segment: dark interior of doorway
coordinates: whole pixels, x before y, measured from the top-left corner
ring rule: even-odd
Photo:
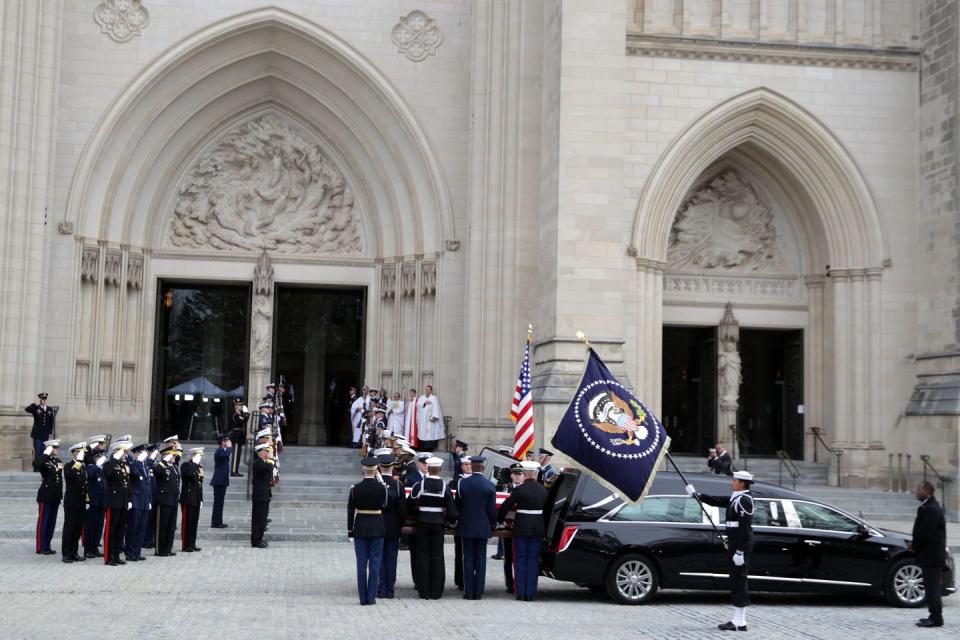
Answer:
[[[663,413],[661,420],[671,438],[671,452],[686,453],[706,454],[707,449],[714,445],[717,401],[717,327],[676,327],[664,326],[663,331],[663,364],[662,368],[663,394]]]
[[[351,288],[324,288],[278,285],[276,297],[273,376],[277,381],[281,377],[294,387],[295,402],[286,409],[287,424],[283,434],[284,443],[303,445],[349,445],[351,441],[349,420],[348,389],[351,385],[361,386],[363,378],[365,311],[365,289]]]

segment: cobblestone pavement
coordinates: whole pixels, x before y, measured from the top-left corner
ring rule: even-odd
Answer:
[[[534,603],[518,603],[500,587],[500,564],[490,560],[488,567],[488,592],[483,601],[464,601],[452,586],[452,544],[447,545],[448,588],[442,601],[420,601],[410,581],[408,555],[401,551],[397,599],[379,601],[375,607],[358,606],[352,545],[340,542],[275,542],[266,550],[253,549],[241,542],[201,540],[202,551],[110,568],[95,560],[65,566],[58,556],[36,556],[28,540],[0,540],[0,598],[4,604],[1,638],[20,639],[66,636],[74,640],[109,637],[272,638],[400,639],[407,638],[497,638],[509,633],[510,640],[550,638],[631,638],[684,639],[724,637],[714,626],[727,619],[730,610],[724,593],[664,592],[653,605],[628,607],[611,604],[605,596],[565,583],[541,578],[541,597]],[[875,599],[758,595],[748,613],[749,633],[758,638],[789,639],[927,638],[952,636],[956,629],[922,630],[913,625],[926,611],[894,609]],[[955,595],[944,599],[947,625],[960,623],[960,606]]]

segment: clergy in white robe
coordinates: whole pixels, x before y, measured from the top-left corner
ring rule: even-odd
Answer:
[[[387,428],[394,434],[399,435],[404,433],[405,421],[405,405],[399,393],[395,393],[392,400],[387,403]]]
[[[417,425],[417,405],[418,397],[416,389],[409,389],[409,398],[406,404],[404,418],[404,426],[403,430],[404,438],[409,442],[411,447],[415,449],[419,446],[419,441]]]
[[[359,447],[362,434],[363,419],[365,406],[367,400],[366,396],[362,395],[356,398],[351,405],[350,414],[350,418],[352,426],[352,441],[355,446]]]
[[[432,385],[427,385],[424,390],[424,394],[420,396],[417,403],[418,435],[421,443],[432,442],[435,446],[437,441],[444,437],[444,426],[442,410],[439,400],[433,393]]]

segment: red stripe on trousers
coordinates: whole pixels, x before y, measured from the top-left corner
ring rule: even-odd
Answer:
[[[187,518],[186,511],[186,505],[181,504],[181,509],[182,514],[181,529],[181,534],[182,550],[186,548],[185,544],[185,540],[186,518]]]
[[[514,586],[514,592],[515,594],[519,593],[518,588],[517,560],[517,555],[515,541],[511,536],[512,558]]]
[[[107,506],[106,513],[105,528],[103,537],[104,559],[105,564],[109,562],[110,558],[110,553],[109,549],[110,543],[110,522],[113,509]]]
[[[36,536],[36,552],[38,553],[42,551],[42,533],[43,511],[43,502],[39,502],[39,511],[37,527]]]

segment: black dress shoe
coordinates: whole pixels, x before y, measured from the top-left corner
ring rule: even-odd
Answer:
[[[105,563],[108,566],[119,566],[119,562],[115,561],[109,561]]]
[[[740,626],[736,625],[731,621],[727,621],[729,622],[717,625],[719,630],[732,631],[747,631],[747,625]]]
[[[491,559],[498,560],[502,560],[503,558],[503,556],[499,554],[496,554],[491,556]]]
[[[86,558],[76,554],[72,555],[74,561],[81,562],[86,560]]]
[[[193,552],[193,549],[191,548],[184,548],[180,551],[189,553]]]
[[[195,546],[190,549],[194,552],[200,552],[202,549],[198,547]]]
[[[136,562],[137,560],[137,558],[136,557],[128,556],[125,555],[125,561],[128,562]]]
[[[929,618],[924,620],[923,620],[916,623],[916,626],[925,628],[929,628],[942,627],[944,622],[941,620],[937,621]]]
[[[228,528],[228,525],[224,524],[220,523],[222,524],[217,524],[211,525],[211,528],[215,528],[220,529]]]
[[[61,559],[63,563],[72,563],[76,560],[71,556],[65,556]]]
[[[155,544],[151,543],[149,544],[143,544],[142,547],[147,549],[151,549],[155,548]]]
[[[259,542],[261,543],[253,543],[250,545],[254,548],[266,548],[268,547],[267,543],[263,542]]]
[[[99,551],[95,552],[95,557],[101,558],[103,557],[103,553],[98,550]]]
[[[240,473],[236,473],[236,477],[244,477],[244,474]]]
[[[122,559],[119,558],[115,561],[121,565],[125,565],[126,563],[126,561]]]
[[[43,556],[44,555],[55,555],[56,553],[56,551],[51,549],[49,550],[45,550],[41,552]]]
[[[90,553],[84,553],[84,556],[82,556],[86,559],[92,559],[98,557],[96,554]]]

